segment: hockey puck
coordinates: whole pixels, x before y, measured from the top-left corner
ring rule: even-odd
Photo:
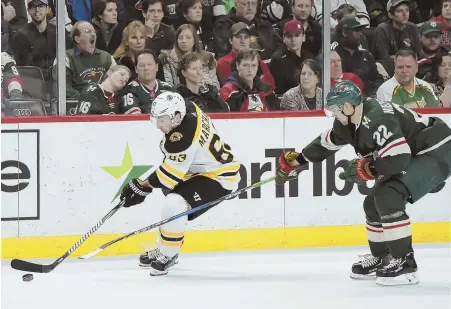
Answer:
[[[31,274],[26,274],[22,276],[23,281],[27,282],[28,281],[32,281],[33,279],[33,275]]]

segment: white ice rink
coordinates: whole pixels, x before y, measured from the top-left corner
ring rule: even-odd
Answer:
[[[33,282],[23,282],[21,278],[24,273],[11,269],[8,262],[3,262],[1,284],[1,309],[147,309],[191,309],[215,308],[241,309],[285,308],[314,309],[318,308],[331,309],[451,309],[451,273],[450,244],[435,245],[416,245],[416,257],[419,268],[420,284],[415,286],[395,287],[380,287],[375,285],[375,281],[356,281],[349,278],[350,265],[357,259],[357,255],[368,253],[365,247],[353,248],[319,249],[199,254],[182,254],[178,263],[165,277],[151,277],[146,269],[138,268],[136,257],[104,258],[95,258],[85,261],[71,259],[64,262],[49,274],[34,274]]]

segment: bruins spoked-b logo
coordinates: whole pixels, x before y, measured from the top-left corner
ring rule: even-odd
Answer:
[[[177,142],[181,140],[183,136],[182,134],[178,132],[174,132],[174,134],[173,132],[169,138],[170,141],[173,142]]]

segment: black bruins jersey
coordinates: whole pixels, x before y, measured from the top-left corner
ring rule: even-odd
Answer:
[[[234,155],[229,145],[225,144],[221,139],[214,127],[212,121],[208,115],[202,112],[198,106],[193,103],[187,102],[187,110],[194,110],[193,113],[188,112],[180,125],[170,132],[166,134],[160,144],[160,148],[165,157],[163,163],[149,176],[149,181],[152,187],[173,189],[178,184],[189,179],[195,175],[201,175],[217,181],[225,190],[236,190],[240,179],[239,169],[241,165]]]
[[[371,157],[375,158],[374,165],[378,175],[393,175],[403,171],[412,156],[422,155],[437,148],[451,140],[451,129],[439,118],[425,116],[407,108],[387,102],[383,103],[374,99],[367,99],[363,104],[363,111],[359,125],[342,125],[338,120],[334,121],[333,128],[323,133],[307,146],[302,152],[306,159],[313,162],[319,162],[348,144],[353,146],[357,154],[361,157]]]
[[[151,105],[156,97],[160,94],[164,92],[169,91],[175,92],[174,87],[168,83],[156,80],[156,84],[155,89],[151,90],[141,84],[137,80],[129,83],[124,90],[123,104],[123,108],[126,113],[131,113],[140,112],[144,114],[150,114]]]
[[[121,108],[121,96],[116,93],[110,93],[103,90],[100,84],[91,84],[84,89],[80,95],[77,106],[76,114],[99,114],[103,115],[108,114],[122,114],[123,112]]]

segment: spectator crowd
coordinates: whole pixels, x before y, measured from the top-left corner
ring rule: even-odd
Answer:
[[[366,96],[410,107],[451,107],[451,0],[167,0],[48,0],[1,0],[2,31],[1,44],[2,88],[2,116],[15,104],[39,106],[29,114],[56,114],[58,103],[58,75],[57,50],[65,48],[66,100],[69,114],[126,114],[149,113],[151,104],[157,95],[165,91],[175,91],[207,112],[250,112],[282,110],[315,110],[323,108],[323,72],[330,70],[330,86],[345,79],[354,82]],[[65,42],[57,41],[56,13],[58,5],[64,5]],[[323,5],[331,5],[330,31],[323,31]],[[330,48],[330,66],[323,67],[323,51]],[[331,46],[323,46],[323,36],[330,33]]]

